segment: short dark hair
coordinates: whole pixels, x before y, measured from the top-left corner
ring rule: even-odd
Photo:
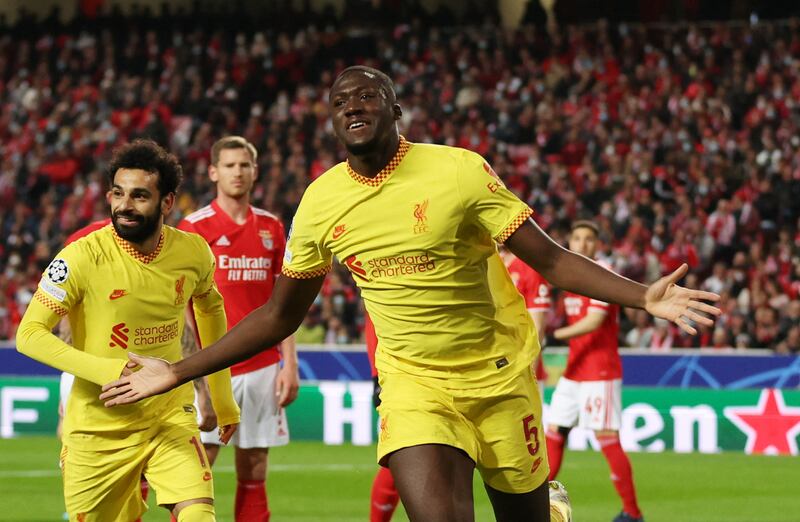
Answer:
[[[211,152],[211,164],[216,166],[219,161],[219,157],[222,150],[241,149],[246,149],[250,154],[255,164],[257,157],[257,151],[254,145],[244,138],[240,136],[227,136],[217,141],[212,145]]]
[[[341,71],[334,82],[335,85],[344,75],[356,72],[360,72],[377,81],[382,88],[386,90],[391,102],[394,103],[396,100],[396,94],[393,81],[387,74],[377,69],[371,67],[358,65],[348,67]]]
[[[176,193],[182,179],[182,168],[175,156],[151,140],[143,139],[137,139],[130,143],[120,146],[114,150],[108,171],[109,183],[113,186],[115,174],[120,169],[139,169],[151,173],[158,174],[158,187],[161,198],[170,193]]]
[[[574,232],[576,229],[583,228],[587,228],[591,230],[595,235],[599,237],[599,229],[598,225],[594,222],[589,220],[578,220],[573,222],[570,228],[570,233]]]

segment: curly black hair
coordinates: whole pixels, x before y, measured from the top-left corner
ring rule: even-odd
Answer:
[[[139,169],[152,173],[158,173],[158,187],[161,198],[170,193],[176,193],[183,177],[182,168],[176,156],[170,153],[152,140],[142,139],[137,139],[114,150],[108,170],[109,183],[113,186],[115,174],[120,169]]]

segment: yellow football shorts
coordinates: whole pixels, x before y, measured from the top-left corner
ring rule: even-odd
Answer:
[[[70,521],[91,522],[130,522],[140,517],[147,509],[140,492],[140,480],[143,475],[154,491],[159,505],[168,505],[195,498],[214,498],[211,469],[196,425],[165,421],[152,439],[140,445],[102,451],[63,446],[61,456],[65,503]]]
[[[400,449],[423,444],[443,444],[463,450],[475,463],[485,483],[497,490],[507,493],[527,493],[539,487],[547,478],[549,472],[541,416],[541,399],[534,375],[529,369],[505,382],[489,387],[474,389],[447,389],[432,380],[404,374],[386,374],[381,376],[380,432],[378,446],[378,462],[385,466],[387,456]]]

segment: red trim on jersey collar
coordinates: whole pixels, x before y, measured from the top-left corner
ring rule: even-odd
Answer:
[[[163,229],[159,239],[159,240],[155,250],[147,255],[142,254],[132,247],[131,244],[119,236],[114,228],[112,227],[113,236],[118,245],[133,258],[145,264],[148,264],[157,258],[161,251],[164,243],[164,234]]]
[[[401,135],[397,152],[389,162],[375,177],[371,178],[363,176],[357,173],[352,169],[348,160],[346,163],[346,169],[351,178],[357,182],[368,186],[375,187],[380,186],[399,165],[411,147],[411,143],[409,142]]]

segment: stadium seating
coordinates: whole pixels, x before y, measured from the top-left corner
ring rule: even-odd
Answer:
[[[145,12],[125,17],[117,13],[68,25],[22,22],[0,33],[0,253],[0,339],[11,338],[40,275],[69,232],[106,214],[104,170],[113,147],[136,137],[149,137],[169,146],[182,162],[186,179],[170,223],[210,201],[214,190],[206,174],[211,143],[224,134],[241,134],[258,146],[260,175],[253,201],[289,222],[306,185],[343,157],[327,123],[326,90],[337,72],[353,62],[374,65],[393,76],[404,113],[400,126],[407,139],[466,147],[484,155],[509,185],[536,210],[535,220],[559,241],[573,218],[593,218],[601,225],[604,257],[619,273],[647,283],[687,261],[692,270],[687,283],[721,293],[724,315],[713,330],[704,328],[693,338],[630,310],[624,312],[621,336],[638,347],[758,347],[800,353],[800,33],[796,20],[748,25],[613,25],[602,22],[547,31],[528,25],[506,32],[493,25],[440,27],[433,15],[390,26],[389,32],[368,27],[369,16],[344,18],[347,23],[320,16],[297,27],[288,16],[270,27],[223,23],[179,13],[150,19]],[[336,267],[308,321],[309,330],[323,323],[329,343],[359,341],[363,314],[357,291],[346,269]]]

